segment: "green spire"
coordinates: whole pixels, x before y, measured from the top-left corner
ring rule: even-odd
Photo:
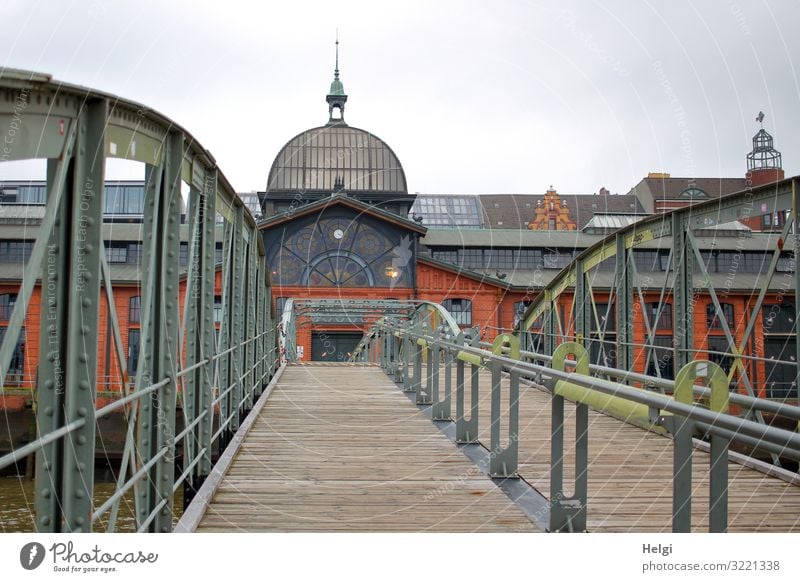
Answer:
[[[335,123],[340,124],[344,124],[344,108],[347,98],[343,85],[339,78],[338,49],[339,44],[338,37],[338,30],[337,28],[336,39],[336,54],[334,78],[327,96],[326,100],[329,105],[329,124]],[[334,117],[334,109],[339,109],[339,117]]]
[[[345,95],[343,85],[339,78],[338,53],[338,48],[339,44],[338,37],[338,29],[335,43],[336,47],[336,55],[335,66],[334,79],[332,83],[330,88],[329,95],[336,96],[341,96]]]

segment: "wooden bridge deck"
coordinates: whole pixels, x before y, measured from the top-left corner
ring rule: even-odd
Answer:
[[[380,368],[345,365],[288,366],[261,410],[213,496],[196,530],[201,532],[238,531],[319,531],[330,532],[359,531],[530,532],[538,530],[493,482],[482,474],[394,385]]]
[[[589,412],[588,529],[595,532],[670,532],[672,513],[672,477],[673,447],[669,438],[636,427],[595,411]],[[793,484],[734,462],[729,462],[729,532],[800,532],[800,477]],[[520,386],[520,474],[543,495],[549,498],[551,405],[549,394],[534,387]],[[708,531],[708,512],[709,454],[695,448],[693,455],[692,531]],[[480,386],[479,439],[490,447],[490,374],[482,370]],[[565,483],[569,493],[574,473],[574,456],[567,446],[574,443],[574,403],[565,402]],[[504,389],[503,407],[507,405],[508,390]]]
[[[322,364],[287,367],[257,418],[199,522],[198,531],[485,531],[537,531],[537,527],[414,406],[378,367]],[[671,532],[672,492],[672,446],[669,439],[590,410],[588,530],[598,532]],[[800,478],[790,483],[732,461],[729,465],[729,532],[800,532]],[[520,475],[545,497],[549,497],[550,449],[550,395],[535,388],[522,386],[520,398]],[[696,449],[693,456],[693,530],[707,531],[709,454]],[[574,404],[565,404],[565,483],[570,484],[574,465],[570,444],[574,434]],[[481,371],[480,440],[489,448],[489,374]]]

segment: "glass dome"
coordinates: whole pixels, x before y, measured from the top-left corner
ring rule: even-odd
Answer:
[[[384,141],[369,132],[340,123],[307,130],[292,138],[277,155],[270,170],[266,192],[268,197],[270,193],[329,194],[333,192],[343,191],[350,194],[374,193],[379,194],[407,194],[407,186],[404,171],[396,155]]]

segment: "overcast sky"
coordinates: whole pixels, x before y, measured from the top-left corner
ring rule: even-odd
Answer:
[[[357,2],[135,1],[1,0],[0,20],[3,24],[2,66],[48,72],[61,81],[86,85],[144,103],[183,124],[215,156],[223,172],[239,191],[264,190],[272,159],[292,135],[327,122],[326,95],[333,73],[335,28],[339,26],[341,79],[349,96],[345,117],[348,124],[375,132],[393,148],[404,166],[410,191],[425,193],[541,193],[551,184],[564,193],[594,193],[602,186],[623,194],[651,170],[689,177],[743,176],[759,109],[766,113],[765,128],[774,135],[787,175],[800,174],[800,43],[798,2],[725,1],[555,2]],[[29,164],[0,167],[0,178],[16,178],[37,170]],[[113,168],[109,177],[126,177],[126,169]]]

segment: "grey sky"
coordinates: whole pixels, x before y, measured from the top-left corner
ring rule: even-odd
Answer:
[[[674,176],[743,176],[759,109],[766,113],[765,127],[773,134],[788,176],[800,173],[800,37],[795,33],[800,14],[799,2],[651,2],[416,2],[218,2],[2,0],[0,14],[5,41],[0,52],[4,66],[49,72],[58,79],[104,90],[147,104],[186,126],[215,156],[224,172],[239,191],[264,190],[270,164],[281,146],[298,132],[327,121],[325,95],[332,77],[334,30],[340,27],[342,80],[349,97],[345,117],[349,124],[374,132],[391,145],[404,165],[410,190],[425,193],[540,193],[551,184],[564,193],[591,193],[603,186],[623,194],[649,171],[668,171]],[[33,168],[30,164],[0,167],[1,178],[19,177]],[[117,178],[127,171],[114,169]]]

